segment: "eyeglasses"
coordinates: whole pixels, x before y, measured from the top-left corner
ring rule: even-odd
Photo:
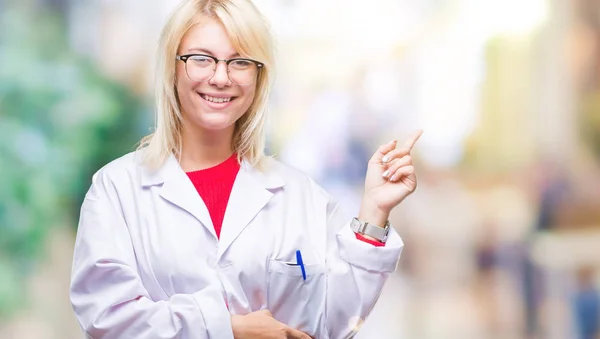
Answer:
[[[210,80],[215,74],[218,63],[222,61],[226,63],[227,67],[227,73],[230,80],[235,84],[243,86],[249,85],[256,81],[259,70],[264,67],[263,63],[251,59],[243,58],[236,58],[225,60],[218,59],[213,56],[201,54],[188,54],[186,55],[177,55],[177,60],[182,60],[185,64],[186,72],[188,76],[192,81],[203,82]]]

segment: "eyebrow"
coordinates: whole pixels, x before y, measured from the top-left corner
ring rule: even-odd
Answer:
[[[207,55],[215,56],[215,53],[214,53],[207,49],[196,47],[186,50],[189,52],[194,52],[192,51],[200,52],[204,54],[209,54]],[[238,53],[234,53],[228,57],[228,59],[240,57],[240,54]]]

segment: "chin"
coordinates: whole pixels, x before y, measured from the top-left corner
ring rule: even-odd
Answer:
[[[199,125],[204,129],[213,131],[224,130],[229,128],[233,126],[237,119],[233,119],[231,115],[225,112],[212,112],[208,113],[203,113],[201,117],[199,117]]]

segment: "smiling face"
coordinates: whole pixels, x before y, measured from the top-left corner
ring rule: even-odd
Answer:
[[[213,132],[218,131],[233,131],[236,121],[247,112],[254,99],[256,90],[256,81],[249,85],[241,86],[231,82],[227,73],[227,65],[223,62],[218,62],[214,75],[210,79],[200,82],[193,80],[187,75],[184,61],[177,61],[176,73],[177,77],[176,86],[185,126],[184,130],[207,131]],[[219,59],[229,59],[239,57],[238,53],[234,48],[223,25],[217,20],[209,18],[191,28],[182,39],[178,53],[179,55],[196,54],[203,54],[213,56]],[[196,61],[187,60],[191,63]]]

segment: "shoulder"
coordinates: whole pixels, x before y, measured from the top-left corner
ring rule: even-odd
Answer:
[[[92,184],[113,182],[111,183],[135,180],[138,176],[138,174],[142,167],[142,151],[135,151],[126,154],[109,162],[95,172],[92,178]]]
[[[306,173],[281,161],[269,157],[265,162],[265,170],[269,173],[274,174],[280,177],[288,188],[297,189],[303,192],[303,193],[315,195],[328,199],[330,198],[327,192],[311,177]]]
[[[319,224],[318,216],[326,216],[324,220],[330,220],[331,216],[338,218],[335,222],[340,222],[340,226],[346,221],[348,216],[347,211],[341,209],[340,201],[335,198],[310,176],[304,172],[280,161],[270,158],[265,168],[268,172],[281,178],[284,183],[283,190],[283,194],[292,205],[294,209],[298,208],[316,218],[315,224]]]

